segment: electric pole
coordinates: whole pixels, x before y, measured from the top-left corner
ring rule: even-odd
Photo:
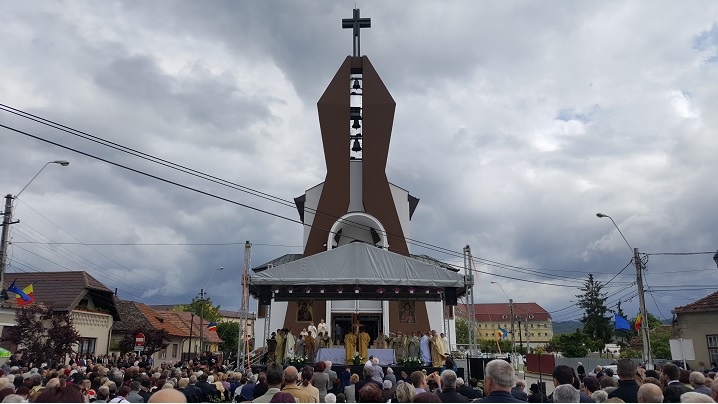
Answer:
[[[4,285],[7,256],[8,236],[9,228],[12,223],[11,221],[12,217],[12,202],[13,198],[11,194],[7,194],[5,198],[5,206],[3,214],[2,229],[0,244],[0,289],[2,289],[2,299],[0,299],[0,303],[4,303],[4,298],[6,295],[6,291]]]
[[[515,334],[514,325],[515,321],[514,308],[513,299],[509,299],[509,304],[511,320],[510,328],[512,347],[512,364],[516,365],[515,364]]]
[[[653,362],[650,348],[649,329],[648,319],[645,305],[643,281],[642,276],[643,265],[640,258],[639,249],[634,247],[634,259],[636,270],[636,281],[638,289],[638,293],[640,309],[640,314],[642,318],[642,322],[640,328],[643,344],[643,357],[645,361],[646,369],[653,369]]]
[[[200,296],[200,329],[200,355],[203,351],[204,353],[203,338],[203,317],[205,301],[205,294],[204,289],[201,289],[199,296]]]

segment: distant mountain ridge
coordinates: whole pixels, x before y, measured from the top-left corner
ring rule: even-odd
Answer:
[[[583,324],[578,320],[572,320],[574,321],[553,322],[553,335],[568,334],[573,333],[577,328],[583,330]]]
[[[553,322],[553,335],[568,334],[573,333],[577,328],[583,330],[583,324],[578,320],[572,320],[574,321]],[[673,322],[669,319],[660,319],[664,325],[669,325]]]

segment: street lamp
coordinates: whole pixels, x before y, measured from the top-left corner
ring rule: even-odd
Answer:
[[[23,191],[27,188],[44,169],[50,164],[58,164],[64,167],[70,165],[69,161],[63,160],[54,160],[56,161],[51,161],[46,163],[35,175],[21,190],[16,196],[15,194],[15,198],[18,198]]]
[[[596,216],[600,218],[602,218],[606,217],[610,219],[615,227],[626,243],[631,251],[633,252],[633,249],[615,222],[611,216],[601,213],[597,213]]]
[[[643,344],[643,356],[646,362],[646,369],[653,369],[652,357],[650,347],[649,331],[647,314],[645,304],[643,283],[642,274],[643,265],[640,258],[639,249],[637,248],[632,248],[615,222],[610,216],[602,213],[597,213],[596,216],[600,218],[608,217],[633,253],[634,258],[633,258],[636,270],[636,283],[638,290],[639,306],[641,315],[643,319],[643,323],[641,325],[641,332]]]
[[[220,271],[224,269],[224,267],[219,267],[212,272],[205,285],[200,292],[200,351],[203,351],[204,346],[203,345],[203,323],[205,300],[205,294],[204,290],[208,285],[216,271]]]
[[[490,283],[498,285],[506,297],[509,303],[510,314],[511,318],[511,324],[510,328],[512,347],[512,351],[515,355],[515,346],[514,323],[514,311],[513,300],[509,298],[505,291],[499,282],[493,281]],[[512,361],[516,358],[512,358]]]
[[[12,222],[12,203],[13,199],[17,199],[19,196],[35,179],[49,164],[58,164],[62,166],[68,166],[70,162],[63,160],[52,161],[47,162],[18,193],[14,198],[11,194],[7,194],[5,198],[5,209],[3,215],[1,239],[0,240],[0,288],[3,288],[0,292],[0,304],[6,299],[7,293],[4,284],[6,265],[8,238],[9,228],[11,224],[18,223],[16,222]]]

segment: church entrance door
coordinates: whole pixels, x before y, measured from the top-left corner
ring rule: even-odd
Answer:
[[[339,345],[344,345],[344,336],[353,329],[353,324],[360,323],[360,330],[365,331],[370,335],[372,343],[382,329],[382,314],[372,313],[367,313],[343,314],[332,314],[331,324],[333,324],[333,340]]]

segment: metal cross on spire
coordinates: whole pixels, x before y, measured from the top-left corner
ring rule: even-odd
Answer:
[[[342,28],[353,28],[353,56],[360,56],[360,28],[371,28],[371,18],[360,18],[360,10],[356,8],[353,11],[353,18],[349,19],[342,19]]]

